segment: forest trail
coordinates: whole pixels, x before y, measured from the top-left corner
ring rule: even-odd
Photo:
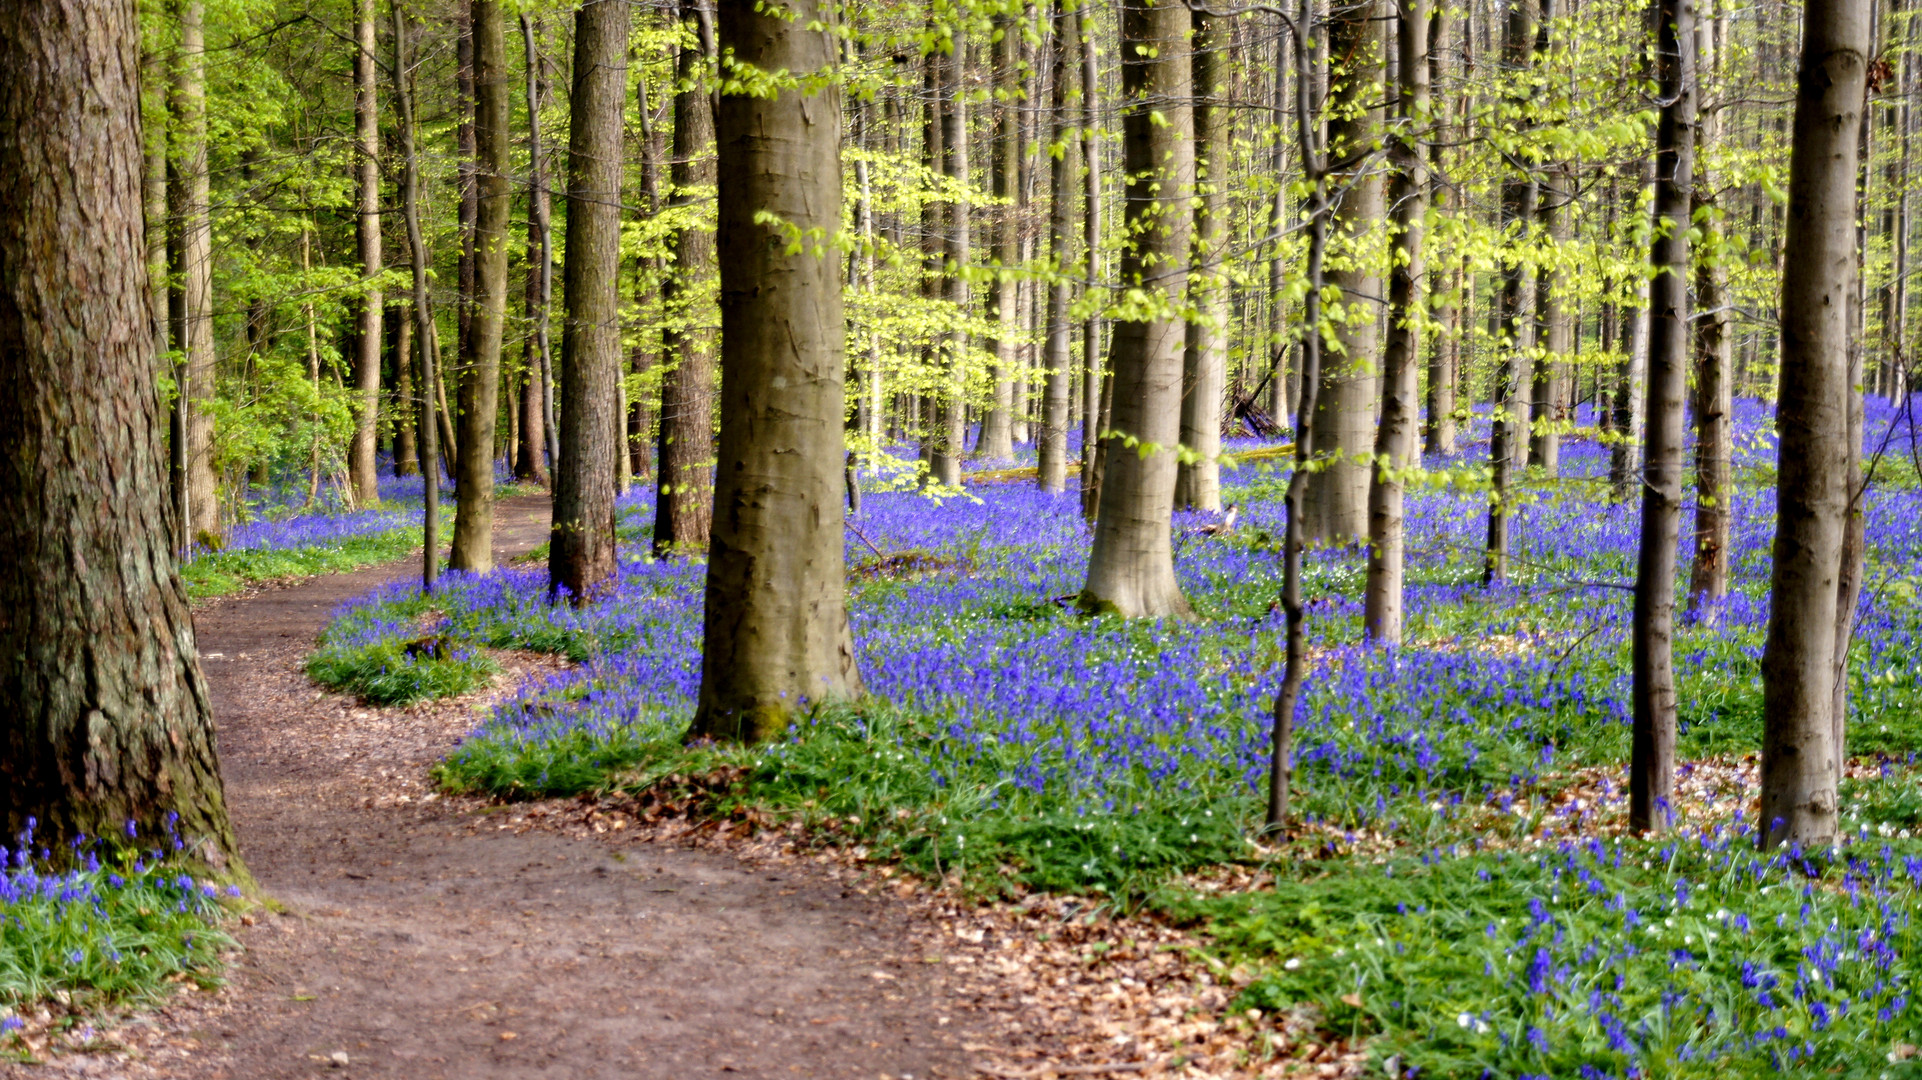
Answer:
[[[315,1075],[433,1078],[950,1077],[974,1075],[961,1044],[965,1019],[918,962],[906,914],[797,868],[755,868],[724,855],[656,844],[618,847],[544,831],[511,832],[475,807],[433,799],[425,771],[476,718],[472,705],[380,710],[316,689],[300,671],[304,655],[333,608],[385,581],[418,574],[418,560],[336,575],[210,607],[196,617],[219,728],[222,765],[241,850],[265,893],[286,907],[235,930],[244,945],[226,1007],[197,1022],[192,1067],[176,1075],[254,1080]],[[501,562],[545,540],[549,510],[544,498],[503,502],[494,543]]]

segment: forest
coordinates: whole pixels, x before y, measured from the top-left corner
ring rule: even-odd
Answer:
[[[0,6],[0,691],[0,1072],[138,1077],[547,1076],[1649,1078],[1922,1074],[1922,446],[1908,356],[1922,27],[1906,0],[828,0],[9,0]]]

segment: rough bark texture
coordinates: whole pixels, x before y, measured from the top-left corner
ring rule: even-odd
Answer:
[[[1076,142],[1072,137],[1072,118],[1068,110],[1072,94],[1074,62],[1079,50],[1076,29],[1079,22],[1071,0],[1055,0],[1053,19],[1051,111],[1053,115],[1049,227],[1051,270],[1058,276],[1048,283],[1044,355],[1045,383],[1038,453],[1037,483],[1043,492],[1065,492],[1073,368],[1070,319],[1071,283],[1064,277],[1073,269],[1073,180],[1077,163]]]
[[[0,544],[0,696],[8,705],[0,731],[0,830],[10,843],[34,821],[40,844],[83,835],[120,839],[133,821],[147,844],[165,832],[171,814],[200,859],[236,871],[205,680],[198,666],[193,625],[170,543],[143,216],[137,21],[132,0],[14,0],[0,8],[0,210],[0,504]]]
[[[707,545],[712,517],[714,343],[707,316],[708,280],[715,268],[713,235],[699,227],[681,229],[675,237],[675,266],[663,285],[664,306],[671,322],[664,334],[664,350],[671,365],[662,375],[658,443],[658,483],[653,540],[657,555],[679,548],[699,550]],[[700,50],[683,48],[679,54],[671,174],[672,204],[685,206],[708,196],[716,181],[712,97],[704,77],[706,59]],[[698,22],[697,0],[683,0],[682,20]]]
[[[1383,47],[1379,0],[1362,0],[1354,5],[1339,5],[1330,18],[1329,49],[1337,64],[1328,95],[1328,153],[1333,162],[1361,159],[1330,179],[1335,188],[1344,190],[1333,224],[1342,258],[1331,261],[1330,283],[1342,291],[1344,312],[1338,320],[1340,353],[1324,357],[1315,416],[1315,446],[1325,465],[1308,476],[1304,525],[1309,541],[1341,543],[1367,535],[1367,500],[1379,378],[1378,298],[1382,292],[1377,259],[1368,252],[1381,228],[1384,210],[1383,175],[1365,148],[1380,135]]]
[[[1833,720],[1836,599],[1851,478],[1847,470],[1849,417],[1848,296],[1856,287],[1854,220],[1857,206],[1858,130],[1864,99],[1870,32],[1869,6],[1856,0],[1808,0],[1793,127],[1783,273],[1782,365],[1776,422],[1780,438],[1769,623],[1762,662],[1764,719],[1759,838],[1764,847],[1790,840],[1809,847],[1831,844],[1837,829],[1836,756]]]
[[[550,598],[564,590],[576,605],[598,593],[615,571],[614,502],[620,449],[618,385],[622,359],[619,317],[620,199],[627,46],[630,22],[627,6],[614,0],[589,0],[576,14],[565,270],[566,316],[562,341],[561,412],[549,583]]]
[[[1368,506],[1370,544],[1364,593],[1364,634],[1373,641],[1398,645],[1402,641],[1404,540],[1402,472],[1415,458],[1420,404],[1418,387],[1423,313],[1420,287],[1425,271],[1423,247],[1428,178],[1418,143],[1429,107],[1428,31],[1430,26],[1428,0],[1403,0],[1397,25],[1398,129],[1390,148],[1394,229],[1387,341],[1383,362],[1381,412],[1375,445]]]
[[[1189,279],[1189,292],[1196,314],[1186,327],[1182,389],[1180,442],[1193,456],[1178,464],[1175,500],[1179,507],[1211,512],[1221,510],[1219,453],[1221,448],[1222,413],[1227,374],[1228,289],[1219,264],[1226,254],[1228,190],[1231,175],[1230,112],[1226,101],[1228,22],[1196,11],[1193,15],[1194,35],[1193,53],[1195,149],[1198,188],[1194,213],[1193,270]]]
[[[1658,0],[1657,80],[1663,105],[1657,127],[1655,212],[1657,230],[1651,249],[1650,336],[1641,524],[1631,637],[1633,726],[1630,772],[1630,828],[1638,832],[1664,831],[1671,825],[1677,702],[1672,652],[1674,598],[1682,493],[1684,406],[1691,337],[1689,330],[1689,228],[1692,200],[1697,92],[1694,58],[1694,0]]]
[[[371,278],[381,272],[383,260],[379,194],[377,64],[374,0],[357,0],[355,75],[357,219],[358,252],[364,277]],[[357,307],[354,368],[356,424],[348,459],[350,484],[357,499],[364,504],[379,501],[376,465],[384,295],[377,287],[362,292]]]
[[[1121,11],[1121,63],[1126,235],[1119,276],[1129,288],[1143,290],[1157,309],[1115,321],[1112,351],[1113,387],[1099,500],[1087,581],[1077,603],[1081,610],[1135,617],[1186,616],[1190,610],[1173,573],[1171,529],[1179,428],[1184,322],[1180,314],[1190,253],[1193,171],[1188,9],[1170,0],[1123,0]]]
[[[862,692],[845,605],[844,528],[840,508],[844,454],[844,315],[835,236],[841,226],[840,88],[828,82],[811,93],[789,84],[772,96],[722,95],[717,114],[722,341],[722,413],[715,507],[706,584],[702,684],[692,733],[696,736],[759,742],[778,737],[807,703],[852,697]],[[719,38],[723,54],[759,71],[785,71],[804,79],[831,66],[836,46],[831,36],[808,25],[820,17],[817,0],[789,0],[762,13],[746,2],[720,5]],[[780,227],[755,221],[763,211],[819,239],[793,253]]]
[[[170,208],[173,224],[170,252],[175,291],[173,317],[175,346],[182,358],[175,371],[181,393],[177,403],[184,435],[182,491],[175,496],[186,512],[183,532],[188,539],[220,535],[216,480],[212,460],[214,422],[206,407],[214,397],[215,359],[212,283],[212,236],[208,166],[203,0],[183,0],[175,7],[180,37],[170,101],[172,125],[169,167]]]
[[[499,416],[499,391],[507,281],[507,233],[511,200],[508,159],[510,146],[509,117],[510,85],[506,68],[504,19],[497,0],[473,0],[470,10],[473,38],[473,77],[475,101],[475,160],[474,293],[459,383],[460,401],[456,516],[449,568],[480,573],[493,569],[494,464]]]

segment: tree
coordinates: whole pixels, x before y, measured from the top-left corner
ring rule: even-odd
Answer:
[[[1333,227],[1340,237],[1339,258],[1330,261],[1331,284],[1341,289],[1345,304],[1337,322],[1338,354],[1323,360],[1314,439],[1322,458],[1320,467],[1309,475],[1305,527],[1311,539],[1342,542],[1367,535],[1367,501],[1378,389],[1379,339],[1376,325],[1381,285],[1377,259],[1367,250],[1380,229],[1384,214],[1382,173],[1371,150],[1381,134],[1382,27],[1378,0],[1336,4],[1330,15],[1329,47],[1333,70],[1327,100],[1328,149],[1340,194]]]
[[[1806,0],[1793,122],[1781,303],[1782,365],[1778,402],[1777,522],[1770,587],[1770,614],[1762,661],[1764,727],[1758,840],[1765,849],[1789,841],[1810,848],[1832,844],[1837,830],[1838,748],[1834,723],[1836,616],[1845,522],[1855,478],[1849,474],[1849,295],[1855,288],[1858,144],[1871,44],[1871,10],[1866,0]]]
[[[971,204],[965,193],[971,181],[969,117],[967,79],[970,43],[964,27],[953,27],[950,39],[952,54],[943,66],[947,76],[941,140],[944,172],[958,192],[948,208],[944,242],[942,296],[957,317],[968,313],[971,302],[967,270],[972,258]],[[961,484],[961,459],[965,450],[967,405],[967,361],[971,335],[959,326],[946,332],[942,352],[943,378],[930,465],[934,480],[951,487]]]
[[[1662,107],[1657,125],[1655,232],[1651,250],[1650,328],[1641,524],[1631,635],[1633,724],[1630,775],[1630,828],[1639,832],[1667,830],[1674,788],[1674,746],[1677,709],[1672,651],[1675,582],[1680,521],[1683,454],[1683,409],[1690,347],[1688,282],[1697,94],[1693,0],[1659,0],[1657,10],[1657,84]]]
[[[991,220],[991,259],[998,272],[988,294],[988,319],[996,329],[993,342],[992,399],[983,419],[976,449],[976,455],[996,461],[1013,458],[1013,370],[1015,366],[1019,283],[1011,271],[1019,260],[1017,240],[1017,200],[1021,164],[1018,152],[1022,90],[1019,55],[1020,32],[1017,20],[1006,14],[995,19],[992,71],[995,101],[990,190],[998,203]]]
[[[1718,207],[1705,167],[1698,165],[1692,213],[1703,238],[1696,255],[1695,286],[1699,309],[1695,317],[1695,376],[1692,406],[1695,425],[1695,508],[1689,592],[1691,607],[1712,618],[1714,605],[1726,595],[1729,577],[1731,505],[1732,497],[1733,327],[1728,308],[1729,276]],[[1698,73],[1703,82],[1718,71],[1722,54],[1715,41],[1715,19],[1703,18],[1697,24]],[[1697,161],[1702,163],[1720,139],[1721,109],[1704,108],[1697,127]]]
[[[807,704],[854,697],[862,692],[845,604],[844,525],[838,509],[843,485],[845,330],[838,252],[842,189],[839,127],[816,119],[840,115],[840,84],[826,78],[837,50],[830,34],[818,28],[819,0],[764,4],[724,3],[719,8],[719,42],[726,80],[761,90],[724,92],[717,105],[719,262],[721,279],[722,399],[714,516],[706,581],[701,689],[690,737],[757,742],[779,737]]]
[[[1079,20],[1072,0],[1055,0],[1051,49],[1051,108],[1049,244],[1050,260],[1044,354],[1045,377],[1041,431],[1037,448],[1037,480],[1041,491],[1055,493],[1066,491],[1067,440],[1073,381],[1070,312],[1072,286],[1067,277],[1073,266],[1073,181],[1076,159],[1069,106],[1073,93],[1074,62],[1079,50],[1076,32]]]
[[[1403,577],[1403,474],[1415,457],[1419,406],[1418,383],[1422,327],[1426,317],[1422,296],[1424,220],[1427,210],[1428,178],[1417,136],[1428,121],[1429,91],[1428,35],[1430,24],[1428,0],[1400,0],[1397,23],[1397,128],[1390,143],[1391,193],[1394,220],[1387,342],[1382,370],[1382,398],[1369,495],[1369,554],[1364,592],[1364,633],[1374,641],[1399,645],[1402,639]]]
[[[662,376],[658,442],[659,468],[653,543],[657,556],[676,550],[698,550],[707,544],[713,511],[711,474],[713,463],[713,338],[694,302],[708,297],[707,282],[714,269],[713,235],[699,225],[685,225],[676,231],[674,268],[663,285],[664,310],[671,320],[663,340],[670,364]],[[670,204],[690,208],[716,183],[712,99],[705,75],[709,62],[699,0],[682,0],[681,22],[705,47],[678,51]]]
[[[132,0],[20,0],[0,7],[0,175],[0,378],[0,503],[0,533],[8,553],[0,578],[0,685],[8,706],[0,747],[5,835],[14,838],[36,821],[40,839],[121,836],[130,821],[148,836],[162,834],[176,813],[178,831],[207,865],[243,876],[223,798],[207,684],[198,666],[193,623],[170,541],[143,221],[138,31]]]
[[[431,259],[424,237],[421,208],[420,173],[410,48],[410,28],[399,4],[390,5],[395,54],[393,71],[403,171],[401,185],[402,207],[412,266],[413,368],[420,395],[419,456],[426,482],[423,487],[423,536],[422,591],[431,595],[437,584],[439,563],[440,411],[434,390],[439,381],[439,344],[436,324],[429,302],[428,276]],[[410,358],[397,356],[397,363],[406,364]],[[403,409],[413,404],[403,401]]]
[[[169,301],[175,348],[181,359],[175,366],[174,478],[177,519],[182,548],[200,538],[221,536],[216,480],[213,468],[214,421],[206,406],[214,400],[215,355],[212,274],[213,253],[208,167],[203,0],[180,0],[175,9],[180,30],[171,94],[172,142],[168,167],[170,212],[174,224],[168,252],[174,285]]]
[[[1514,167],[1502,186],[1501,216],[1505,232],[1502,288],[1499,304],[1501,358],[1495,379],[1490,451],[1492,489],[1484,556],[1483,581],[1486,586],[1505,579],[1510,542],[1511,478],[1518,465],[1525,465],[1527,445],[1522,433],[1519,387],[1534,343],[1533,290],[1530,286],[1530,268],[1523,244],[1536,215],[1539,188],[1531,169]],[[1529,101],[1536,35],[1536,0],[1513,0],[1504,21],[1503,72],[1511,80],[1504,101],[1509,124],[1520,126]]]
[[[549,564],[549,599],[564,591],[577,606],[598,593],[615,572],[614,504],[619,448],[618,381],[622,357],[619,294],[621,165],[629,16],[627,6],[615,0],[587,0],[576,13],[570,139],[564,284],[567,307],[562,340],[561,411]]]
[[[547,461],[558,461],[558,430],[554,421],[553,394],[554,380],[549,329],[552,277],[550,203],[546,177],[546,158],[541,136],[540,111],[549,89],[535,39],[535,26],[525,13],[520,18],[526,62],[529,156],[528,190],[529,228],[528,312],[533,325],[529,346],[521,428],[522,443],[516,474],[517,478],[549,484]]]
[[[1122,64],[1125,234],[1119,277],[1132,300],[1113,328],[1111,420],[1102,440],[1104,465],[1087,579],[1078,601],[1079,610],[1135,617],[1187,616],[1190,610],[1174,576],[1171,529],[1177,461],[1185,323],[1181,311],[1190,252],[1193,161],[1188,9],[1176,0],[1122,0]]]
[[[362,274],[371,282],[362,293],[357,308],[354,369],[355,391],[355,428],[349,456],[349,478],[356,498],[365,504],[379,501],[376,461],[384,293],[372,282],[382,270],[382,234],[380,218],[377,81],[378,64],[375,52],[375,0],[357,0],[355,65],[356,173],[358,203],[357,235]]]
[[[1182,387],[1180,441],[1186,452],[1177,466],[1176,505],[1209,512],[1221,509],[1219,457],[1227,366],[1228,291],[1219,264],[1224,260],[1231,171],[1230,112],[1227,99],[1227,21],[1197,10],[1193,15],[1194,141],[1198,177],[1189,291],[1196,315],[1187,323]]]
[[[473,40],[473,62],[475,153],[474,302],[464,346],[459,391],[461,400],[456,514],[449,567],[479,573],[493,569],[492,542],[494,475],[503,333],[507,288],[507,236],[511,199],[508,169],[510,87],[506,70],[504,18],[497,0],[473,0],[469,9]]]

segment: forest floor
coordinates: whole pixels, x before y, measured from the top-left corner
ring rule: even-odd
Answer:
[[[519,677],[559,661],[531,655],[502,655],[504,671],[487,693],[406,708],[376,709],[313,687],[301,663],[334,608],[385,581],[418,574],[419,556],[404,562],[292,584],[206,605],[197,612],[198,637],[219,723],[223,774],[242,853],[270,904],[244,917],[224,985],[207,991],[187,987],[157,1007],[98,1018],[42,1052],[43,1064],[0,1066],[8,1074],[260,1080],[321,1075],[432,1078],[1052,1076],[1009,1059],[1067,1056],[1144,1066],[1122,1039],[1067,1045],[1059,1032],[1085,1029],[1089,1011],[1034,996],[1083,982],[1081,999],[1107,987],[1115,972],[1070,980],[993,953],[1009,932],[925,896],[913,904],[845,860],[661,841],[660,832],[533,827],[548,811],[436,796],[428,770]],[[497,509],[496,556],[503,561],[545,540],[546,500],[517,497]],[[1052,935],[1017,932],[1031,953]],[[1052,950],[1069,969],[1082,967],[1072,949]],[[1187,1014],[1185,991],[1160,1007]]]

